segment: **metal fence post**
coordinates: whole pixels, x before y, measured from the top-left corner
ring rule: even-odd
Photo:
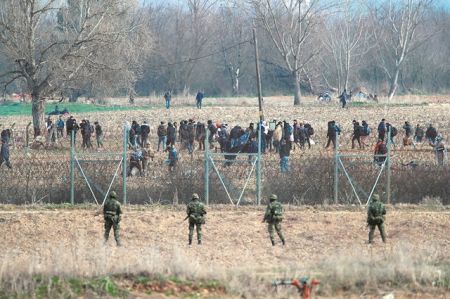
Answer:
[[[124,124],[124,129],[123,148],[123,158],[122,156],[123,162],[122,161],[123,169],[123,203],[126,204],[127,204],[127,186],[126,188],[127,180],[127,156],[128,136],[128,128],[126,124]]]
[[[204,182],[204,194],[206,205],[209,205],[209,158],[209,128],[207,128],[206,131],[206,135],[204,153],[204,161],[205,165]]]
[[[339,158],[340,160],[339,153],[339,135],[337,131],[336,133],[335,152],[335,162],[334,181],[334,203],[337,204],[338,204],[338,200],[339,184]]]
[[[387,184],[386,182],[387,203],[390,204],[391,202],[391,137],[391,126],[389,126],[387,138],[388,138],[387,143]]]
[[[256,179],[256,187],[257,195],[256,193],[257,199],[257,205],[260,205],[261,201],[261,141],[262,133],[261,131],[262,127],[261,120],[259,121],[258,130],[258,153],[257,160]]]
[[[71,144],[70,151],[70,201],[73,206],[74,204],[74,194],[75,188],[74,175],[74,170],[75,150],[75,146],[74,142],[75,132],[74,130],[71,130],[70,143]]]

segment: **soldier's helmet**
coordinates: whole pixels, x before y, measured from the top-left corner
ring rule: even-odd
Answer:
[[[109,195],[110,198],[112,198],[116,199],[117,197],[117,195],[115,191],[111,191]]]
[[[195,200],[199,200],[199,195],[197,193],[193,193],[192,195],[192,199]]]
[[[372,201],[379,201],[380,198],[378,194],[373,194],[372,197]]]
[[[273,194],[271,194],[269,198],[269,199],[271,202],[277,200],[278,199],[277,195]]]

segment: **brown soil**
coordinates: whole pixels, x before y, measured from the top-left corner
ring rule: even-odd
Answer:
[[[95,210],[83,210],[3,209],[0,213],[0,277],[22,273],[53,273],[71,275],[99,275],[107,273],[121,273],[158,272],[186,277],[226,279],[232,285],[237,283],[238,277],[230,278],[229,273],[245,272],[267,281],[290,275],[314,275],[314,267],[327,259],[344,255],[358,259],[370,258],[375,261],[399,250],[410,250],[419,254],[423,248],[433,254],[433,260],[450,263],[450,214],[449,210],[434,211],[421,208],[397,208],[389,207],[386,228],[388,235],[388,244],[382,244],[377,231],[376,243],[372,246],[366,244],[367,234],[365,209],[339,210],[333,211],[310,207],[287,207],[283,228],[287,243],[284,248],[278,241],[275,247],[271,247],[265,224],[261,223],[264,208],[252,207],[233,208],[217,206],[208,208],[207,222],[203,229],[203,245],[187,245],[187,222],[181,222],[185,215],[184,207],[154,207],[126,208],[121,222],[123,247],[115,247],[112,232],[108,246],[103,246],[103,221],[101,216],[96,216]],[[157,292],[155,284],[135,288],[148,288]],[[420,298],[412,294],[404,298]],[[346,298],[351,295],[341,295]]]

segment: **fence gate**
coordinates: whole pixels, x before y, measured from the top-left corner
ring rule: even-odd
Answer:
[[[205,171],[204,174],[205,183],[204,184],[205,188],[204,193],[206,203],[209,204],[210,186],[210,177],[212,173],[216,174],[225,192],[230,203],[237,206],[240,204],[246,190],[250,184],[253,173],[256,174],[255,186],[256,202],[259,206],[261,202],[261,167],[262,163],[261,146],[261,126],[259,123],[258,136],[258,149],[257,153],[213,153],[210,151],[209,136],[209,129],[206,130],[204,166]],[[225,170],[235,176],[238,167],[245,172],[240,175],[244,178],[244,185],[236,188],[233,184],[224,174]]]
[[[71,132],[70,169],[70,198],[71,204],[75,204],[75,190],[76,180],[75,175],[77,170],[86,184],[94,200],[97,205],[103,205],[116,179],[120,174],[120,170],[122,170],[122,183],[123,203],[127,203],[126,183],[127,179],[127,164],[128,128],[124,125],[123,148],[123,152],[77,152],[74,143],[74,131]],[[99,183],[99,178],[103,179],[103,184]],[[112,175],[111,180],[107,175]],[[104,184],[106,178],[106,184]]]
[[[391,191],[390,185],[391,177],[391,146],[390,131],[387,135],[387,155],[373,155],[362,153],[341,153],[339,146],[339,135],[336,136],[335,161],[334,193],[334,200],[336,204],[339,202],[339,191],[341,188],[339,177],[339,173],[342,172],[347,180],[359,204],[367,205],[377,186],[379,186],[381,177],[384,171],[386,174],[386,189],[387,203],[390,203]],[[373,184],[371,182],[369,192],[366,192],[362,186],[360,186],[350,173],[349,169],[358,163],[364,163],[369,166],[362,169],[368,173],[371,170],[375,170],[376,175]],[[373,158],[385,157],[384,161],[379,164],[374,163]],[[348,162],[347,166],[344,162]],[[346,161],[347,158],[350,161]]]

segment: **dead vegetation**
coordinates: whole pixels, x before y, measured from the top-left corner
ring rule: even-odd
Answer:
[[[156,276],[172,277],[182,281],[208,282],[217,281],[224,286],[224,294],[232,298],[295,298],[296,294],[293,288],[281,288],[277,291],[270,286],[272,279],[305,276],[320,278],[322,282],[316,293],[322,297],[334,297],[339,294],[346,298],[363,294],[372,298],[389,293],[417,294],[424,299],[428,292],[438,298],[450,288],[450,244],[447,236],[450,225],[448,208],[442,207],[438,210],[415,206],[405,207],[389,207],[387,220],[388,244],[383,245],[379,239],[373,247],[366,244],[365,209],[321,208],[286,206],[286,217],[283,228],[288,242],[286,246],[270,246],[265,225],[260,223],[264,208],[248,207],[236,209],[226,206],[210,206],[204,233],[204,245],[187,247],[187,225],[183,223],[184,207],[137,206],[126,209],[122,223],[122,234],[125,247],[117,248],[111,243],[102,247],[102,219],[91,209],[10,209],[6,207],[0,212],[2,239],[0,246],[0,281],[3,289],[11,294],[22,294],[32,292],[37,284],[33,277],[49,278],[56,276],[66,280],[73,278],[112,279],[117,286],[135,285],[131,290],[152,289],[155,293],[157,288],[179,290],[188,287],[172,282],[159,285],[154,282]],[[143,273],[147,282],[130,281],[113,275],[129,275],[136,277]]]

